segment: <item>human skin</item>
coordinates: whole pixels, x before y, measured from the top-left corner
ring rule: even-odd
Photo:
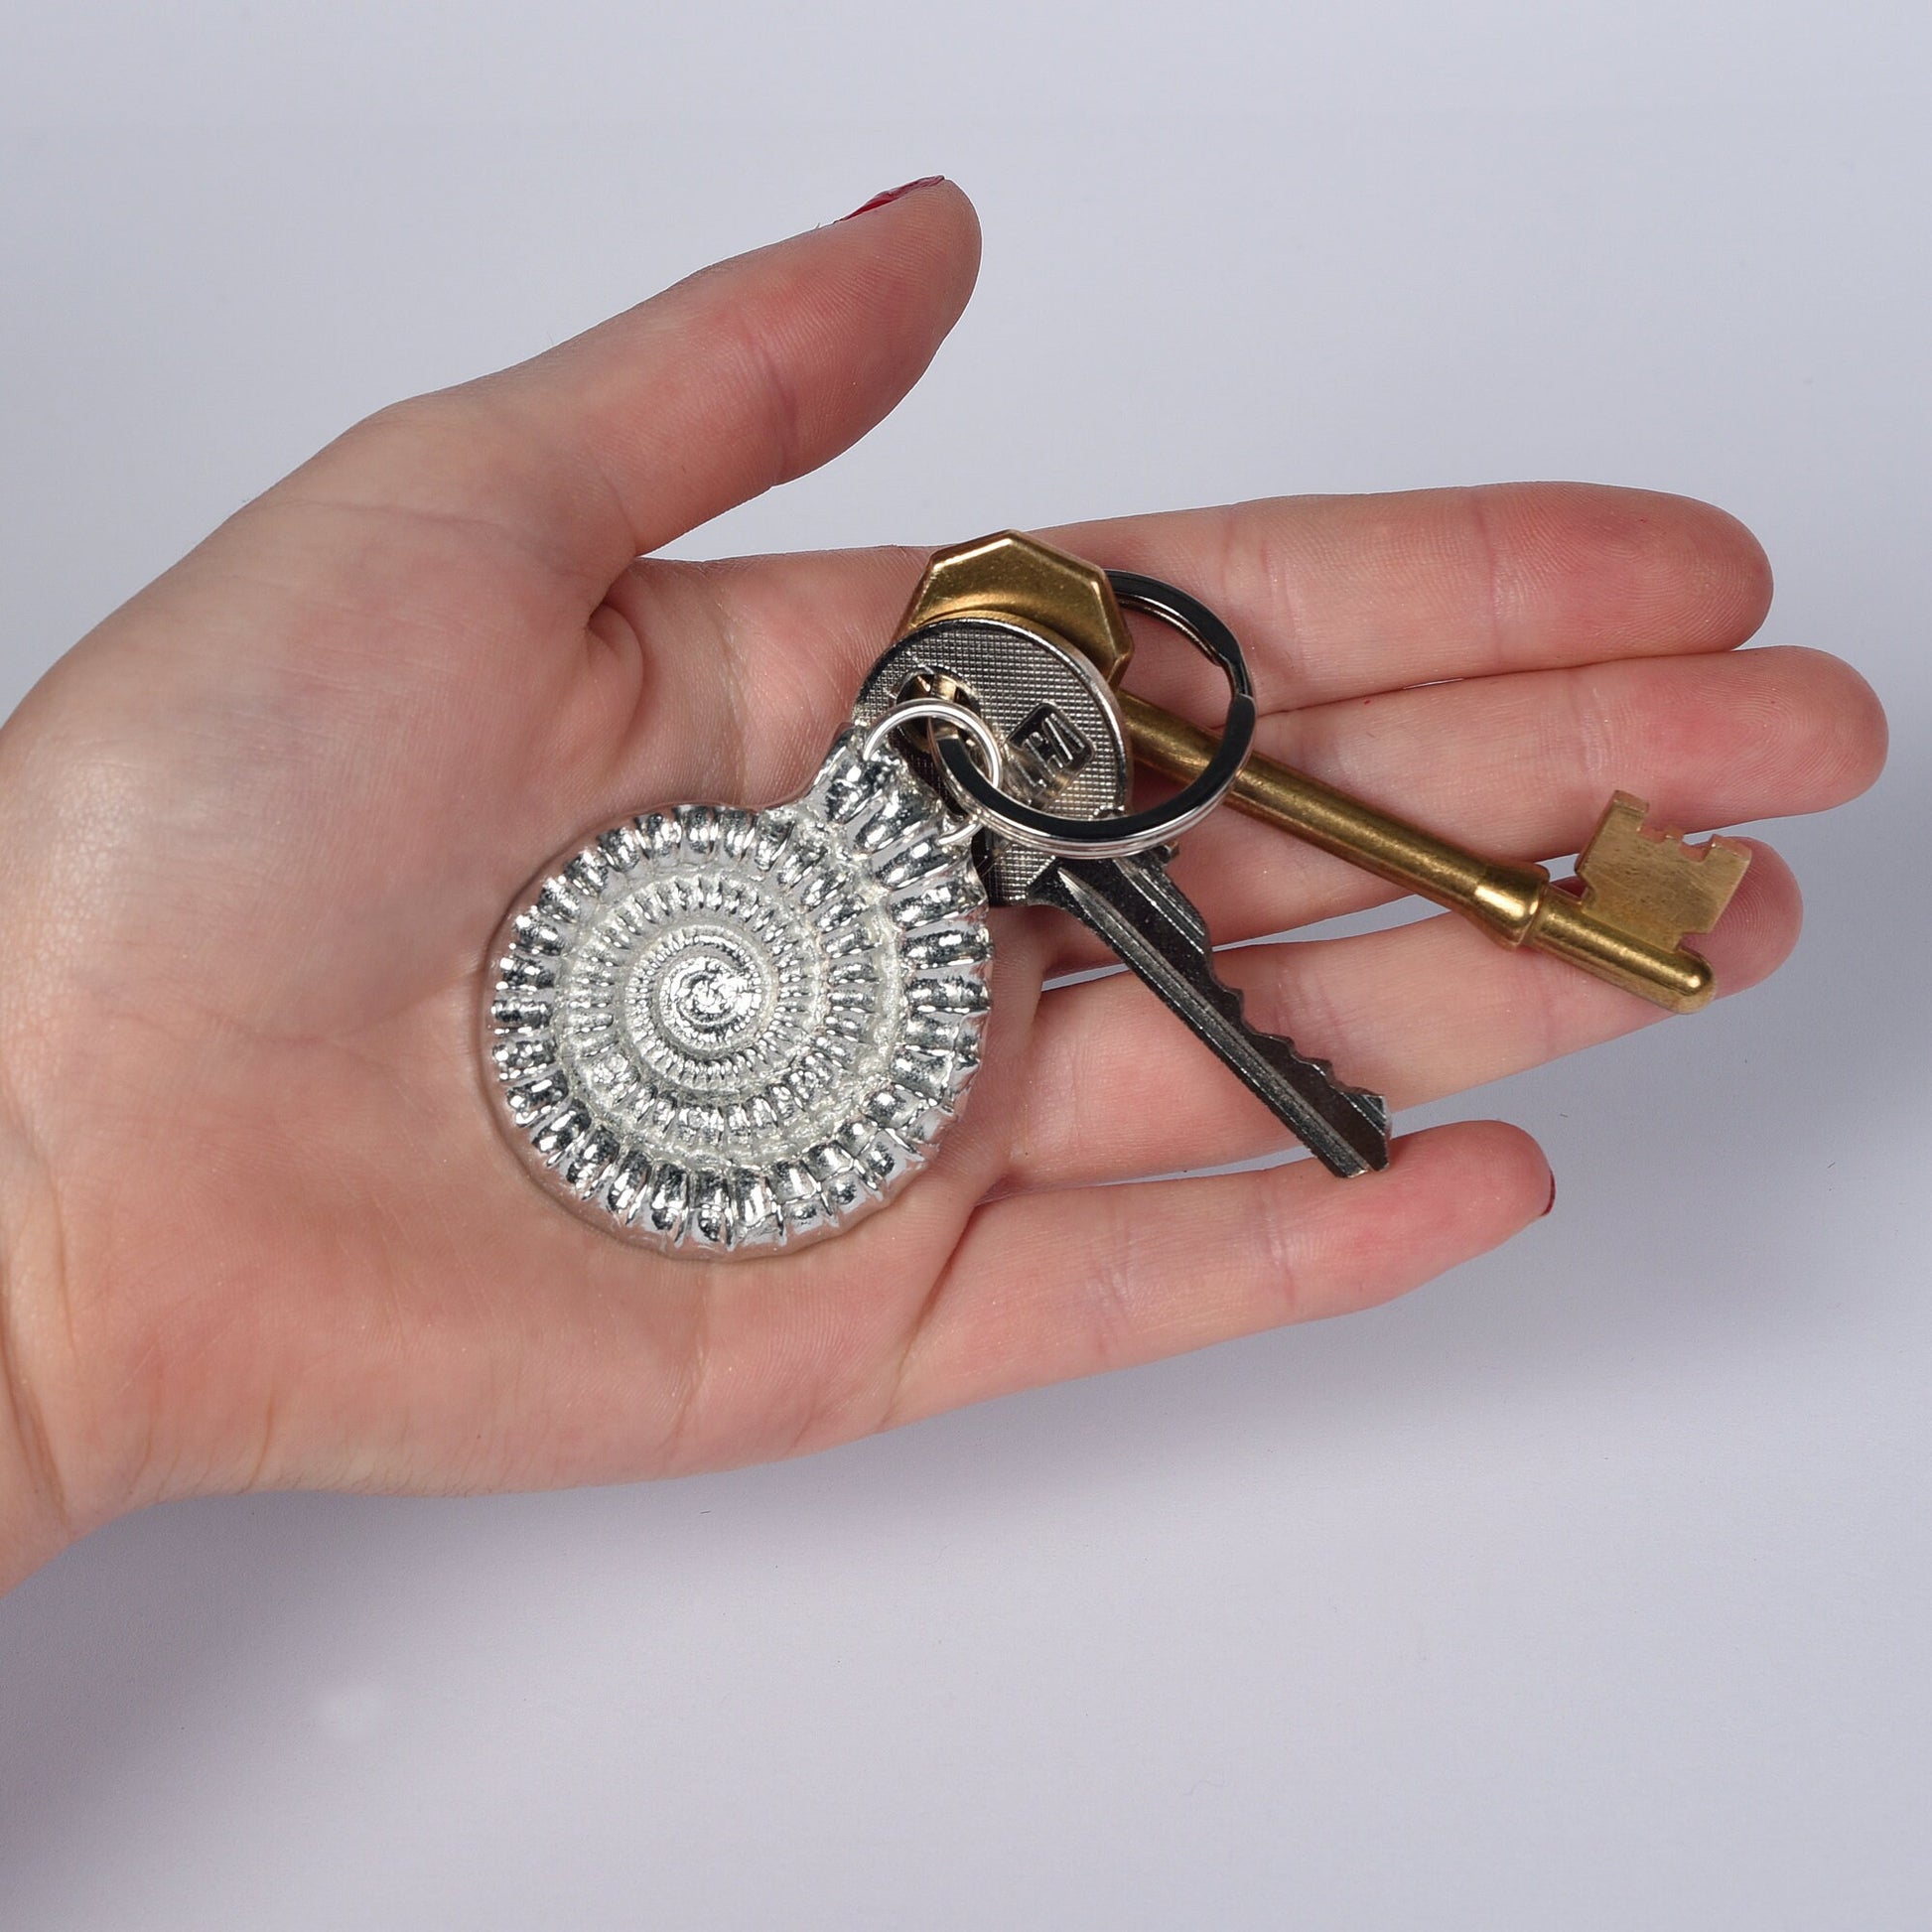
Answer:
[[[834,1242],[751,1263],[662,1258],[620,1245],[546,1199],[501,1144],[477,1071],[478,987],[489,934],[535,866],[585,832],[671,799],[772,803],[808,778],[921,569],[916,548],[689,563],[635,560],[746,497],[824,463],[883,417],[919,375],[967,301],[978,259],[977,221],[957,188],[932,182],[845,220],[716,267],[524,365],[376,414],[246,507],[66,654],[0,732],[0,1584],[115,1515],[161,1498],[291,1485],[439,1493],[636,1479],[800,1452],[1001,1393],[1382,1302],[1508,1238],[1553,1200],[1545,1158],[1517,1129],[1474,1121],[1400,1138],[1387,1173],[1338,1183],[1309,1161],[1233,1175],[1103,1185],[1277,1150],[1280,1126],[1132,979],[1041,989],[1097,955],[1057,914],[998,914],[994,1017],[983,1073],[933,1167],[889,1209]],[[1803,648],[1738,649],[1766,616],[1771,578],[1749,532],[1711,506],[1642,490],[1540,484],[1241,503],[1047,532],[1079,555],[1175,580],[1223,611],[1248,646],[1264,711],[1258,746],[1491,851],[1538,858],[1576,850],[1616,784],[1692,828],[1827,808],[1863,790],[1883,761],[1882,713],[1847,665]],[[1225,961],[1255,1017],[1406,1107],[1605,1039],[1660,1016],[1631,997],[1440,917],[1374,936],[1241,950]],[[1174,872],[1222,941],[1260,936],[1390,897],[1373,879],[1225,813],[1191,836]],[[1763,847],[1709,949],[1728,993],[1762,979],[1796,940],[1800,898],[1787,869]],[[1193,702],[1184,653],[1148,644],[1136,687]]]

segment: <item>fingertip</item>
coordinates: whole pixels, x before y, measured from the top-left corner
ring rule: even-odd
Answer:
[[[1646,798],[1664,823],[1699,826],[1822,811],[1844,803],[1868,788],[1884,767],[1888,735],[1884,712],[1873,690],[1856,670],[1828,652],[1791,645],[1761,645],[1748,650],[1649,657],[1638,663],[1591,666],[1581,689],[1607,727],[1597,770],[1614,769],[1618,783]]]
[[[813,235],[830,235],[862,256],[877,257],[880,274],[905,275],[928,296],[935,315],[946,318],[937,335],[941,338],[962,313],[976,283],[982,248],[982,232],[975,207],[962,188],[945,176],[933,175],[885,192]]]
[[[1829,652],[1793,646],[1780,649],[1774,654],[1796,672],[1795,700],[1809,729],[1809,793],[1823,808],[1845,802],[1866,791],[1882,772],[1888,753],[1889,724],[1881,702],[1869,682],[1850,664]]]
[[[1726,840],[1749,849],[1752,862],[1717,928],[1710,935],[1692,941],[1717,970],[1719,998],[1740,992],[1763,981],[1782,965],[1794,949],[1803,925],[1803,896],[1794,873],[1773,847],[1753,839]]]
[[[1337,1314],[1397,1298],[1448,1270],[1496,1248],[1549,1209],[1554,1186],[1550,1165],[1533,1136],[1503,1121],[1472,1121],[1419,1131],[1396,1140],[1390,1168],[1381,1174],[1340,1184],[1318,1198],[1328,1212],[1318,1216],[1333,1268],[1322,1302],[1303,1308],[1304,1314]],[[1372,1204],[1366,1194],[1371,1188],[1384,1196]]]
[[[1534,1137],[1519,1126],[1497,1120],[1477,1120],[1423,1131],[1402,1137],[1396,1144],[1396,1161],[1426,1171],[1451,1236],[1468,1256],[1484,1252],[1549,1210],[1555,1179],[1547,1157]]]
[[[894,201],[892,217],[903,225],[914,225],[933,234],[952,258],[977,271],[983,238],[976,207],[962,186],[945,176],[935,176],[918,184],[915,192]]]
[[[1734,514],[1701,499],[1683,496],[1662,497],[1681,522],[1686,609],[1702,626],[1704,636],[1721,648],[1745,642],[1762,626],[1773,603],[1775,586],[1770,558],[1756,535]]]
[[[1768,556],[1754,534],[1734,515],[1698,497],[1600,483],[1503,484],[1482,492],[1487,516],[1504,536],[1498,552],[1518,557],[1525,578],[1516,595],[1534,594],[1539,603],[1575,601],[1569,620],[1583,634],[1619,639],[1618,654],[1730,649],[1758,630],[1770,608],[1774,588]]]

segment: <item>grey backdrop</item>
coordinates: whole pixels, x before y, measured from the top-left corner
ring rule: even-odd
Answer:
[[[101,1533],[0,1604],[0,1918],[10,1928],[1048,1927],[1907,1928],[1926,1923],[1932,1436],[1922,839],[1928,759],[1928,16],[1922,1],[1639,0],[900,7],[349,4],[10,5],[0,80],[0,675],[8,704],[67,643],[249,494],[374,404],[530,352],[714,256],[837,215],[878,188],[937,168],[977,196],[988,233],[980,295],[919,393],[858,453],[690,540],[691,552],[904,539],[1251,493],[1556,476],[1655,484],[1721,500],[1758,528],[1780,572],[1767,637],[1842,650],[1891,706],[1895,759],[1879,790],[1835,818],[1773,828],[1809,895],[1808,937],[1774,984],[1720,1008],[1430,1112],[1497,1112],[1538,1132],[1563,1177],[1559,1211],[1508,1249],[1384,1311],[985,1408],[801,1463],[653,1487],[451,1504],[289,1497],[167,1508]]]

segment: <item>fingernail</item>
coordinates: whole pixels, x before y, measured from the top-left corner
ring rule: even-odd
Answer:
[[[1557,1200],[1557,1179],[1553,1172],[1551,1177],[1549,1198],[1539,1218],[1547,1217],[1553,1210]]]
[[[876,195],[846,215],[838,218],[848,219],[891,204],[915,191],[937,185],[946,178],[941,175],[933,175],[914,180]]]

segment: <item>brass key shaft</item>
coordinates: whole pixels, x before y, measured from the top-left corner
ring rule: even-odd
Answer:
[[[1671,1012],[1692,1012],[1709,1003],[1717,986],[1710,962],[1680,945],[1684,934],[1711,930],[1750,861],[1747,848],[1720,839],[1694,850],[1677,837],[1645,834],[1642,802],[1618,792],[1579,862],[1585,897],[1557,887],[1543,865],[1490,861],[1404,823],[1322,782],[1257,756],[1250,759],[1227,795],[1233,806],[1472,920],[1505,945],[1543,950]],[[935,551],[900,622],[899,635],[943,618],[982,617],[1032,629],[1078,648],[1117,691],[1137,760],[1185,783],[1206,767],[1217,742],[1211,734],[1118,689],[1135,647],[1104,569],[1011,530]]]
[[[1594,916],[1577,897],[1556,887],[1544,865],[1487,860],[1391,817],[1314,778],[1257,755],[1250,759],[1228,794],[1229,804],[1404,889],[1473,919],[1505,945],[1546,951],[1674,1013],[1692,1012],[1708,1004],[1716,989],[1715,971],[1703,957],[1684,948],[1653,943]],[[1211,734],[1129,693],[1119,693],[1138,761],[1183,783],[1205,767],[1216,742]]]

